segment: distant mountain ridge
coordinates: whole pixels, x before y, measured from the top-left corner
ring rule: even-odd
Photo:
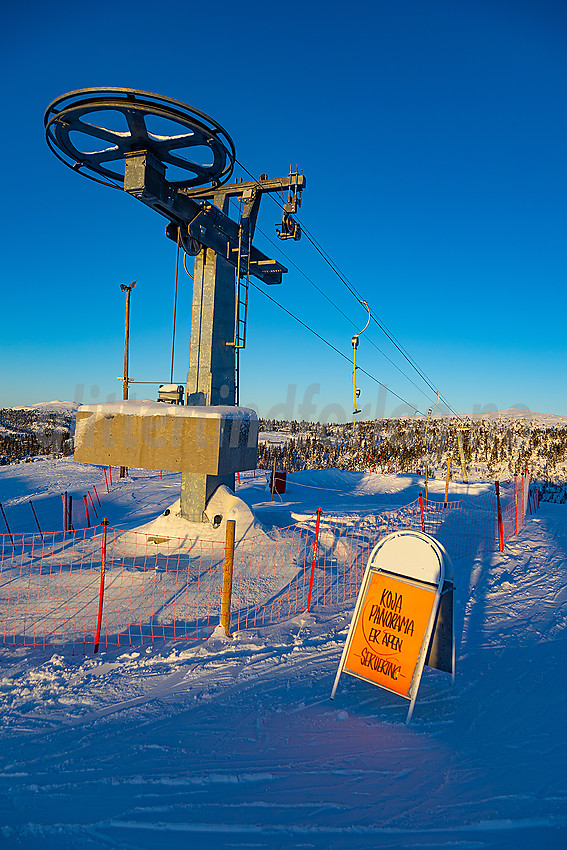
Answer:
[[[53,400],[48,402],[41,402],[33,404],[21,406],[14,406],[10,408],[13,410],[35,410],[39,412],[44,412],[50,414],[70,414],[75,413],[80,406],[81,406],[79,402],[69,401]]]
[[[456,418],[469,419],[475,421],[483,420],[507,422],[524,421],[552,425],[567,425],[567,416],[547,413],[541,413],[521,408],[511,408],[503,410],[489,411],[477,413],[462,413],[458,414],[436,413],[432,413],[432,418],[439,419],[458,419]],[[391,417],[400,419],[407,418],[423,418],[423,413],[416,417]]]
[[[552,425],[567,425],[567,416],[549,413],[542,413],[522,408],[508,408],[508,409],[475,413],[462,413],[458,414],[438,413],[433,412],[432,417],[436,419],[450,419],[459,418],[470,419],[474,421],[485,420],[507,422],[522,421]],[[48,402],[40,402],[28,405],[16,406],[4,409],[37,411],[39,413],[67,415],[74,415],[81,405],[78,401],[53,400]],[[412,419],[423,418],[423,413],[416,416],[409,416],[379,417],[377,418],[406,419]]]

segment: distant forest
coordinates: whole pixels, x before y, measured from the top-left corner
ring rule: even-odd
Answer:
[[[567,482],[567,424],[551,425],[535,421],[517,420],[509,421],[446,417],[435,417],[430,420],[409,418],[382,419],[345,425],[335,425],[261,420],[259,429],[269,435],[259,446],[259,467],[292,471],[329,467],[350,470],[381,471],[391,473],[419,473],[434,477],[445,473],[451,457],[451,477],[463,480],[463,466],[469,482],[479,478],[504,479],[528,470],[533,478],[556,483]]]
[[[73,454],[71,431],[74,421],[74,415],[46,413],[32,408],[5,408],[0,410],[0,464],[19,462],[33,457],[56,454],[61,455]]]
[[[450,478],[463,481],[463,469],[468,481],[492,479],[504,480],[527,469],[533,479],[545,484],[544,491],[548,499],[562,501],[567,491],[567,424],[552,425],[537,421],[458,417],[432,417],[429,421],[412,417],[373,420],[344,425],[260,419],[260,430],[264,435],[259,444],[258,463],[259,468],[284,470],[290,472],[308,469],[329,468],[390,473],[417,473],[431,477],[445,476],[450,457]],[[72,455],[73,449],[74,413],[48,413],[32,408],[5,408],[0,410],[0,464],[19,462],[46,455]]]

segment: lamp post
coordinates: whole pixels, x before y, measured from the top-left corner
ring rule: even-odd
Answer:
[[[128,285],[121,284],[120,287],[123,292],[126,292],[125,330],[124,355],[123,400],[128,399],[128,392],[129,380],[128,376],[129,362],[129,331],[130,309],[130,298],[132,289],[135,287],[137,281],[134,281]],[[120,478],[125,478],[125,466],[120,466]]]

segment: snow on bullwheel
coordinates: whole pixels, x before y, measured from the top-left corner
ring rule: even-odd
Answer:
[[[70,92],[54,100],[47,108],[44,119],[47,143],[55,155],[67,165],[92,179],[102,179],[124,188],[124,162],[133,152],[146,151],[163,167],[169,184],[177,188],[201,187],[207,184],[221,185],[231,177],[236,157],[234,143],[223,127],[201,111],[179,101],[148,92],[121,88],[88,88]]]

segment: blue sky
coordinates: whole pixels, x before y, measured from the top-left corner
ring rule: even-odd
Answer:
[[[175,247],[164,235],[164,219],[131,198],[75,175],[54,158],[43,139],[43,113],[51,99],[80,87],[113,85],[143,89],[178,98],[210,114],[228,129],[236,144],[238,158],[253,174],[285,175],[291,162],[301,164],[308,182],[300,218],[457,412],[521,405],[567,416],[565,306],[566,161],[564,92],[567,88],[567,3],[556,0],[454,0],[353,2],[345,6],[319,2],[197,4],[173,2],[160,6],[142,1],[133,6],[108,7],[63,3],[22,2],[5,11],[2,84],[4,104],[2,238],[3,319],[0,340],[0,406],[56,399],[104,400],[121,393],[124,299],[118,284],[138,279],[132,298],[131,377],[141,380],[169,381]],[[313,419],[342,409],[352,419],[350,365],[254,290],[249,311],[248,346],[241,359],[241,403],[256,405],[261,413],[300,414],[299,404]],[[281,286],[268,292],[349,357],[353,327],[292,265]],[[371,326],[361,340],[356,362],[416,408],[425,412],[436,398],[378,330]],[[366,312],[305,239],[280,247],[361,330]],[[190,280],[181,278],[175,379],[184,383],[188,358]],[[395,413],[401,402],[390,393],[378,399],[378,383],[360,373],[361,403],[368,415]],[[258,226],[274,241],[277,207],[264,197]],[[259,231],[257,247],[288,264]],[[155,387],[133,386],[138,397],[154,397]],[[375,346],[381,348],[411,379],[395,370]]]

